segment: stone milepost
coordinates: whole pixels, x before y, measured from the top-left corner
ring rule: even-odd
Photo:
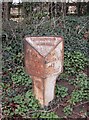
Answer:
[[[48,103],[54,99],[55,92],[54,94],[55,88],[56,80],[59,75],[63,72],[63,67],[64,51],[63,38],[61,37],[34,37],[26,36],[24,40],[24,46],[25,64],[25,69],[26,71],[32,79],[33,83],[33,90],[36,97],[36,99],[38,99],[42,107],[47,106],[48,106]]]

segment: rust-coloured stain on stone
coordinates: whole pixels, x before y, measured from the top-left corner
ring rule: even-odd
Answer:
[[[25,63],[25,67],[26,71],[31,77],[33,81],[33,87],[34,93],[37,99],[38,99],[42,106],[47,106],[50,101],[54,98],[54,91],[55,87],[56,79],[58,76],[63,70],[63,59],[64,49],[63,42],[63,38],[59,37],[32,37],[26,36],[24,42],[24,47]]]

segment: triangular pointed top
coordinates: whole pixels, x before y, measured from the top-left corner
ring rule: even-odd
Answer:
[[[61,42],[62,38],[60,37],[31,37],[27,36],[29,37],[25,37],[25,40],[33,47],[44,57],[54,48],[57,44]]]

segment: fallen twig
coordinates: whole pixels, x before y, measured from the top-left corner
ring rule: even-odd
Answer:
[[[80,106],[81,105],[89,103],[89,101],[84,101],[86,102],[81,102],[81,103],[75,106],[76,107]]]
[[[85,26],[89,21],[89,19],[79,31],[78,34],[80,34],[80,33],[85,27]]]

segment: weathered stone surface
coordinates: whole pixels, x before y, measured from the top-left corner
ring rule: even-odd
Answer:
[[[44,103],[44,79],[40,77],[32,76],[31,77],[33,81],[33,90],[36,97],[36,100],[37,98],[42,106]]]
[[[33,76],[42,77],[44,76],[44,58],[31,46],[29,46],[31,45],[27,43],[27,40],[25,43],[25,64],[26,72],[31,75]]]
[[[53,100],[54,96],[55,85],[56,83],[56,79],[58,76],[63,70],[63,54],[64,50],[63,43],[63,39],[60,37],[31,37],[27,36],[29,37],[25,37],[24,43],[25,63],[25,67],[26,71],[31,77],[33,81],[33,87],[34,93],[36,97],[39,101],[42,106],[47,106],[50,101]]]

